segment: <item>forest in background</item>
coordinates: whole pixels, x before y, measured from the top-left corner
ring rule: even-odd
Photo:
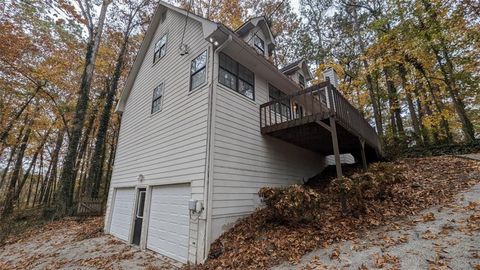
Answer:
[[[8,0],[0,2],[0,116],[0,209],[2,219],[17,211],[34,208],[48,209],[56,217],[74,214],[76,203],[83,198],[107,198],[121,117],[114,112],[117,99],[158,1],[148,0]],[[299,58],[306,59],[320,81],[324,68],[333,67],[341,79],[340,90],[377,130],[387,147],[401,147],[473,142],[480,129],[480,4],[474,0],[441,1],[437,0],[301,0],[299,11],[295,13],[289,1],[273,0],[176,0],[170,2],[234,29],[250,18],[262,15],[267,17],[278,42],[276,55],[271,60],[280,67]]]

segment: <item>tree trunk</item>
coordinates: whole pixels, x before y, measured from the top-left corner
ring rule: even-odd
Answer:
[[[32,173],[30,177],[29,185],[27,194],[26,198],[25,209],[28,209],[30,202],[30,198],[32,195],[33,183],[35,179],[36,162],[35,162],[32,169]]]
[[[403,125],[403,121],[401,117],[401,111],[400,104],[398,98],[398,94],[395,86],[390,74],[389,70],[385,67],[384,72],[384,73],[386,81],[388,93],[389,103],[390,107],[390,111],[393,116],[392,124],[398,133],[398,134],[402,139],[405,137],[405,133]]]
[[[42,152],[40,158],[40,162],[39,166],[38,175],[35,187],[35,191],[33,200],[32,207],[35,207],[39,193],[40,182],[42,182],[43,176],[43,166],[44,156],[44,152]]]
[[[421,133],[422,139],[425,145],[426,144],[430,144],[428,130],[424,125],[423,123],[424,115],[424,109],[420,96],[419,92],[424,92],[423,88],[420,82],[419,82],[415,85],[414,89],[414,93],[416,97],[415,99],[416,101],[416,105],[418,109],[418,114]]]
[[[447,142],[451,142],[453,139],[450,131],[448,122],[445,118],[442,113],[444,110],[445,105],[441,102],[442,101],[436,97],[435,91],[439,91],[434,86],[431,80],[428,76],[425,69],[424,69],[422,64],[416,59],[411,57],[406,56],[406,60],[411,64],[413,65],[415,69],[421,73],[427,84],[429,92],[432,98],[433,104],[438,112],[439,112],[441,118],[440,120],[440,124],[445,133],[447,140]]]
[[[2,219],[6,218],[12,213],[13,209],[13,205],[15,197],[15,190],[21,173],[24,155],[31,132],[31,126],[34,121],[30,119],[27,124],[27,128],[22,140],[16,159],[14,168],[6,194],[6,197],[3,204],[4,206],[2,213]]]
[[[421,139],[421,131],[419,121],[416,113],[415,108],[410,91],[407,86],[408,86],[408,82],[406,77],[407,73],[407,72],[404,65],[403,64],[399,64],[398,69],[400,77],[402,82],[402,86],[404,90],[412,123],[412,125],[414,129],[415,136],[414,136],[417,143],[418,144],[423,144],[423,143]]]
[[[51,167],[50,172],[46,177],[46,185],[45,192],[43,192],[43,196],[41,198],[41,203],[46,204],[48,203],[49,194],[50,194],[52,188],[51,188],[56,177],[59,157],[59,153],[61,149],[66,131],[66,127],[62,128],[64,129],[59,130],[58,136],[55,145],[55,147],[52,153],[51,160]]]
[[[12,147],[10,155],[5,168],[2,174],[0,182],[0,191],[3,187],[4,183],[5,183],[7,174],[14,156],[21,141],[23,134],[24,128],[26,124],[26,120],[20,129],[19,134],[16,141],[14,146]],[[26,119],[28,118],[27,116]]]
[[[447,71],[447,68],[444,66],[438,53],[438,51],[434,50],[436,55],[437,61],[440,67],[441,72],[444,78],[445,83],[446,87],[454,106],[456,112],[459,118],[462,125],[462,130],[466,141],[469,142],[473,141],[475,138],[475,133],[472,122],[470,120],[466,112],[465,107],[463,100],[459,97],[458,92],[457,86],[454,77],[453,71],[453,67],[448,67],[453,64],[448,64],[450,60],[448,54],[445,50],[444,55],[447,59],[447,66],[450,71]]]
[[[114,72],[110,83],[109,84],[109,89],[104,107],[102,113],[99,125],[95,146],[87,181],[87,194],[94,198],[98,197],[100,186],[102,173],[101,169],[104,161],[101,157],[101,155],[104,151],[106,136],[108,129],[114,98],[117,92],[118,84],[120,78],[125,56],[126,50],[128,44],[129,36],[128,32],[126,32],[117,59]]]
[[[44,145],[46,142],[50,134],[51,130],[48,130],[45,135],[45,136],[40,144],[37,148],[32,158],[32,160],[27,170],[24,174],[23,177],[19,183],[17,188],[15,191],[13,198],[14,201],[18,200],[21,192],[26,182],[34,164],[35,164],[39,154],[43,149]]]
[[[103,96],[100,96],[98,104],[94,108],[89,118],[87,125],[86,130],[84,133],[84,135],[82,143],[80,144],[79,151],[77,159],[74,170],[72,173],[73,177],[75,180],[78,178],[78,174],[80,167],[80,165],[85,155],[89,142],[91,134],[92,134],[96,133],[94,131],[92,132],[94,125],[95,120],[98,112],[98,105],[102,102],[100,102],[103,98]],[[75,186],[70,187],[73,189],[71,191],[73,195],[73,193]]]
[[[82,136],[82,131],[87,109],[90,89],[94,71],[96,59],[101,39],[107,8],[111,1],[109,0],[104,0],[101,9],[96,29],[90,29],[90,39],[88,43],[87,48],[84,70],[82,76],[81,84],[74,117],[72,121],[71,136],[63,165],[60,181],[60,189],[59,189],[56,201],[57,206],[56,213],[57,216],[62,216],[70,214],[72,212],[73,200],[73,190],[72,188],[75,184],[75,179],[72,174],[76,161],[78,145]]]
[[[369,71],[369,66],[368,62],[365,58],[361,61],[365,70],[366,76],[367,87],[369,92],[370,99],[372,104],[373,111],[377,133],[382,137],[384,132],[383,130],[383,126],[380,115],[379,110],[379,106],[376,99],[374,87],[372,77]],[[357,10],[356,1],[353,1],[355,5],[354,4],[353,10],[354,28],[354,32],[356,33],[361,53],[364,54],[365,52],[365,45],[362,38],[361,33],[361,29],[360,24],[358,18]]]
[[[118,140],[118,132],[119,131],[115,130],[114,131],[112,138],[111,146],[107,166],[107,171],[105,179],[104,199],[106,199],[108,195],[111,178],[113,169],[113,165],[116,151],[116,148]]]
[[[35,97],[40,90],[42,89],[43,85],[37,85],[35,92],[34,92],[20,108],[15,114],[12,119],[2,131],[0,134],[0,155],[1,155],[3,151],[3,147],[8,136],[15,123],[21,116],[24,111]]]
[[[438,42],[433,42],[433,37],[427,31],[425,36],[430,44],[430,47],[434,53],[441,72],[443,76],[446,87],[454,106],[456,112],[462,125],[462,129],[466,141],[471,143],[475,138],[475,133],[473,125],[467,114],[463,100],[459,95],[459,89],[456,82],[455,75],[455,70],[445,39],[440,31],[436,37]],[[428,25],[432,25],[437,28],[440,24],[437,17],[437,14],[434,8],[432,10],[432,3],[426,0],[422,0],[423,5],[430,18]],[[420,19],[421,26],[426,29],[428,29],[424,22]],[[444,61],[447,63],[443,63],[442,56]]]

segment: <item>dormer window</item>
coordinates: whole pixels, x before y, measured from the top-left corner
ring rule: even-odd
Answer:
[[[263,55],[265,55],[265,44],[264,40],[259,37],[255,34],[253,38],[254,45],[257,50]]]
[[[298,76],[299,81],[299,85],[303,88],[305,88],[305,79],[303,75],[299,73]]]

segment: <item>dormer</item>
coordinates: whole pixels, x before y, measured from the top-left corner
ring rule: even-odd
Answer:
[[[301,59],[282,67],[280,71],[298,84],[303,88],[305,88],[307,84],[313,77],[312,73],[311,73],[305,60]]]
[[[253,18],[247,21],[235,31],[238,35],[254,48],[258,51],[257,52],[267,58],[272,56],[275,46],[275,40],[267,21],[265,17],[262,16]]]

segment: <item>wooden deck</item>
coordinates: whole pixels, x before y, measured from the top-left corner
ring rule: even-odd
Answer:
[[[260,106],[260,124],[262,134],[269,135],[307,149],[327,155],[347,153],[351,153],[358,159],[369,160],[378,159],[381,155],[381,146],[379,138],[375,131],[358,111],[327,81],[282,98],[265,103]],[[338,148],[335,152],[337,143]]]

